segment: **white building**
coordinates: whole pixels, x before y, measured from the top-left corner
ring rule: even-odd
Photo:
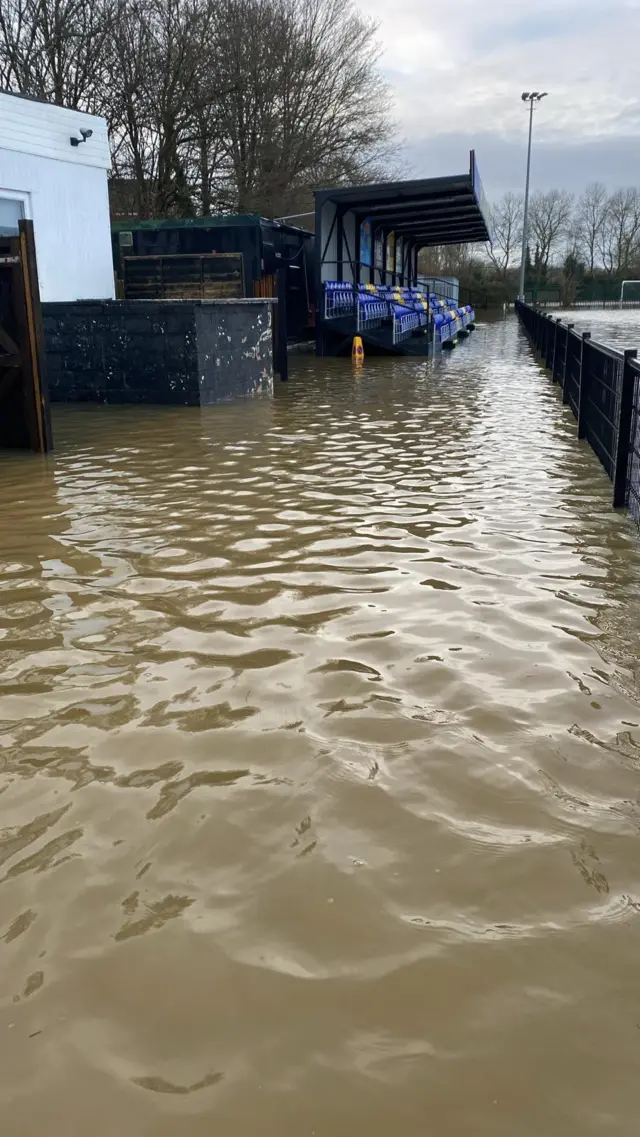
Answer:
[[[115,296],[107,180],[110,157],[105,119],[0,91],[0,236],[17,232],[17,219],[24,217],[33,219],[41,299],[46,302],[86,299],[111,299]]]

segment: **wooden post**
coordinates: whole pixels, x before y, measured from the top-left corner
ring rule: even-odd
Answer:
[[[624,358],[621,383],[620,409],[617,433],[617,442],[614,460],[613,479],[613,507],[617,508],[626,505],[629,455],[631,447],[631,432],[633,417],[634,388],[637,372],[630,366],[631,360],[637,358],[637,350],[628,349],[623,352]]]
[[[0,274],[2,281],[0,292],[0,445],[28,449],[44,454],[52,448],[52,441],[47,389],[44,341],[32,221],[20,219],[17,237],[0,238]]]
[[[35,421],[34,446],[40,453],[46,453],[53,448],[48,393],[42,312],[39,288],[33,224],[32,220],[20,220],[19,231],[24,286],[25,306],[32,388],[26,398],[32,409],[32,416]]]
[[[586,404],[588,389],[588,373],[585,373],[584,361],[585,349],[585,345],[591,338],[590,332],[583,332],[582,337],[580,359],[579,382],[578,407],[578,438],[583,439],[586,435]]]

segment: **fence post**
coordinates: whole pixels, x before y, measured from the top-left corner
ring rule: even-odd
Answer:
[[[562,382],[563,402],[565,405],[568,401],[568,393],[566,384],[567,376],[567,369],[568,357],[572,331],[574,327],[574,323],[568,323],[566,331],[565,349],[562,374]]]
[[[550,332],[549,355],[547,363],[548,370],[550,371],[553,379],[553,368],[555,353],[557,334],[557,323],[555,317],[551,316],[550,319]]]
[[[566,380],[567,364],[571,331],[576,326],[572,323],[568,323],[566,327],[567,335],[566,333],[565,348],[562,376],[562,385],[564,390]]]
[[[546,370],[552,371],[553,355],[555,348],[556,322],[553,316],[549,314],[549,324],[546,362]]]
[[[623,352],[624,358],[621,387],[619,416],[617,434],[617,443],[614,461],[613,480],[613,507],[617,508],[626,505],[627,489],[628,466],[631,443],[631,430],[633,415],[633,406],[635,379],[635,373],[630,364],[631,360],[637,358],[637,350],[628,349]]]
[[[554,381],[562,386],[564,375],[564,366],[569,332],[567,325],[563,325],[563,335],[561,345],[561,354],[556,360],[556,371],[554,375]]]
[[[277,300],[276,353],[276,367],[280,380],[284,382],[288,380],[287,294],[286,283],[286,264],[281,261],[276,271]]]
[[[584,366],[585,345],[591,338],[591,334],[585,331],[582,335],[580,358],[579,381],[578,408],[578,438],[583,439],[586,435],[586,405],[588,381]]]
[[[555,375],[556,359],[557,355],[559,334],[561,322],[561,318],[555,318],[551,362],[551,366],[550,366],[552,381],[556,382]]]

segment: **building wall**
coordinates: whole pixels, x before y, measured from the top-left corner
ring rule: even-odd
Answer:
[[[271,303],[267,300],[190,301],[151,300],[44,304],[43,312],[49,391],[51,402],[89,402],[111,404],[146,403],[150,404],[205,405],[270,389],[273,379],[271,333]]]
[[[273,378],[273,355],[271,305],[239,302],[221,304],[214,301],[201,303],[195,310],[195,319],[200,405],[210,405],[227,399],[258,394],[271,389]]]
[[[338,277],[336,261],[337,255],[337,242],[336,227],[332,228],[336,213],[336,207],[334,203],[329,201],[322,206],[320,233],[318,237],[319,246],[316,255],[322,258],[321,271],[321,280],[337,281]]]
[[[350,282],[354,282],[354,276],[350,261],[356,261],[356,222],[355,215],[351,210],[344,213],[343,222],[343,279]]]
[[[186,405],[199,405],[194,303],[181,301],[111,301],[44,304],[43,314],[49,393],[52,402],[140,403],[160,403]]]
[[[41,298],[45,302],[67,301],[83,299],[111,299],[115,294],[111,246],[107,178],[110,159],[106,125],[103,119],[72,110],[0,93],[0,197],[21,200],[25,217],[33,219]],[[92,137],[77,147],[71,147],[70,136],[80,137],[80,128],[92,130]]]

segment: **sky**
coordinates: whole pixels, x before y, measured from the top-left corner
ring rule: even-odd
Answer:
[[[383,51],[380,66],[392,90],[395,115],[403,145],[406,176],[425,177],[460,173],[468,167],[468,151],[474,147],[487,198],[495,200],[507,191],[522,191],[525,176],[528,111],[520,96],[526,89],[550,92],[535,112],[531,190],[559,187],[579,194],[589,182],[602,181],[610,189],[640,184],[640,0],[439,0],[357,0],[359,9],[379,23],[378,37]]]

